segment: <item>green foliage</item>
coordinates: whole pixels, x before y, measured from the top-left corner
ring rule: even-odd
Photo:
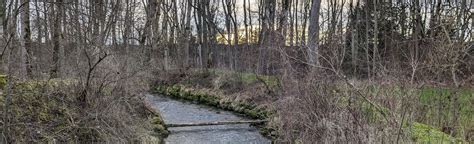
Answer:
[[[451,136],[431,126],[425,124],[414,122],[410,128],[411,135],[412,139],[418,143],[466,143],[466,142],[461,139],[454,138]]]
[[[7,82],[7,75],[0,75],[0,89],[2,89],[6,86]]]
[[[423,87],[419,92],[419,100],[421,105],[419,107],[420,116],[417,119],[417,121],[421,122],[441,128],[449,127],[454,128],[454,132],[457,136],[461,137],[468,132],[474,130],[474,109],[473,105],[474,99],[474,91],[470,89],[453,89],[449,88],[429,87]]]
[[[160,137],[165,137],[170,134],[169,133],[169,132],[165,126],[164,127],[164,122],[161,116],[155,116],[151,119],[151,123],[153,124],[153,131]]]
[[[417,142],[426,143],[430,140],[438,141],[443,137],[448,140],[443,142],[448,142],[453,139],[461,139],[469,136],[469,131],[474,131],[474,119],[471,118],[474,116],[474,110],[473,105],[474,99],[473,95],[474,91],[470,89],[462,88],[458,89],[442,87],[423,87],[418,89],[376,85],[374,86],[368,86],[362,90],[366,95],[374,96],[372,100],[383,99],[389,99],[400,100],[404,97],[413,100],[415,109],[416,107],[415,123],[412,128],[412,136]],[[361,108],[364,116],[370,123],[384,123],[383,115],[372,106],[366,102],[361,100],[356,100],[355,102],[357,107]],[[387,114],[391,113],[400,114],[401,110],[400,111],[401,106],[397,106],[387,107],[381,106],[383,112]],[[340,106],[347,106],[349,102],[348,98],[343,97],[339,100]],[[338,87],[342,91],[346,90],[342,87]],[[452,137],[449,133],[453,134]]]
[[[361,106],[363,114],[365,115],[364,118],[366,118],[369,122],[376,123],[381,123],[386,122],[385,119],[384,115],[387,116],[390,112],[390,110],[384,107],[380,107],[380,108],[382,112],[381,112],[374,107],[374,106],[369,104],[368,102],[364,101],[362,101],[360,106]]]

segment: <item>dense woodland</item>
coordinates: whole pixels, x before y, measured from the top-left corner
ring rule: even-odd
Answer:
[[[472,90],[474,82],[474,1],[470,0],[1,0],[0,5],[0,71],[6,78],[2,94],[2,137],[6,142],[53,141],[78,141],[87,139],[120,141],[141,137],[147,126],[139,124],[127,125],[126,122],[146,121],[146,115],[139,119],[133,115],[143,108],[132,103],[139,103],[139,95],[146,91],[156,79],[189,76],[194,71],[211,71],[222,70],[256,75],[259,81],[263,81],[260,76],[278,78],[276,89],[263,82],[262,97],[254,98],[268,100],[277,113],[272,121],[276,134],[274,141],[292,143],[335,142],[376,143],[380,142],[401,143],[411,142],[410,133],[404,126],[417,122],[432,126],[449,136],[472,142],[474,138],[473,105],[472,92],[463,97],[464,92]],[[73,109],[77,110],[56,122],[41,116],[41,110],[23,114],[14,109],[31,104],[32,109],[48,109],[47,101],[56,101],[54,97],[60,98],[63,106],[57,113],[68,113],[62,109]],[[18,88],[30,86],[32,81],[54,81],[63,83],[38,93],[24,94]],[[427,87],[449,91],[447,98],[429,98],[434,106],[427,106],[419,96]],[[240,82],[237,86],[239,91],[249,90]],[[364,110],[368,107],[375,108],[369,116]],[[427,116],[429,112],[444,116],[436,117]],[[58,123],[64,123],[63,129],[57,129]],[[32,99],[42,100],[37,102],[25,102]],[[34,97],[18,99],[22,95]],[[114,106],[105,108],[104,102]],[[99,125],[105,127],[87,129]],[[42,131],[37,133],[20,131]],[[430,111],[434,107],[438,111]],[[347,105],[340,102],[347,101]]]

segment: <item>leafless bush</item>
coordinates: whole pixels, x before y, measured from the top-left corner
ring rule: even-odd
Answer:
[[[349,97],[334,93],[335,88],[333,84],[325,82],[307,81],[308,82],[296,84],[297,88],[293,90],[284,92],[287,94],[286,98],[279,102],[279,112],[281,123],[282,141],[291,142],[299,141],[304,143],[319,142],[344,142],[351,141],[357,143],[369,142],[368,136],[369,127],[364,119],[361,119],[361,111],[357,109],[346,108],[341,105],[341,100]]]

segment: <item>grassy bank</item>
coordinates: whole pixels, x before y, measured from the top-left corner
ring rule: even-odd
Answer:
[[[474,130],[474,109],[473,105],[474,99],[474,91],[469,88],[454,88],[431,86],[424,86],[416,88],[396,86],[369,86],[366,90],[366,94],[372,97],[372,99],[383,106],[383,108],[393,114],[400,121],[403,118],[404,121],[408,120],[412,122],[407,129],[412,138],[418,142],[434,142],[438,141],[443,142],[473,142]],[[365,104],[365,111],[366,118],[379,119],[383,117],[373,109]],[[411,116],[407,116],[403,117],[403,114]]]
[[[8,109],[4,109],[6,92],[3,87],[1,91],[4,93],[0,97],[2,126],[0,128],[7,135],[11,138],[13,143],[43,143],[66,142],[70,143],[107,142],[155,142],[161,139],[159,136],[153,136],[152,128],[157,127],[151,123],[155,120],[149,112],[145,112],[141,101],[138,97],[124,95],[119,97],[109,88],[95,94],[93,99],[90,99],[88,107],[84,108],[78,98],[80,91],[80,84],[75,80],[54,79],[54,80],[16,82],[13,87],[11,94],[11,101]],[[4,131],[4,119],[3,114],[7,111],[8,129]],[[6,79],[0,81],[6,81]]]

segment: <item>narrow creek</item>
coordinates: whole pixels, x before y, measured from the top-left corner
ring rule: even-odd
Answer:
[[[261,135],[257,129],[247,124],[236,124],[234,125],[197,126],[169,128],[170,134],[165,140],[165,143],[170,144],[199,144],[203,143],[208,144],[220,143],[233,144],[240,144],[244,143],[257,144],[267,144],[272,142]],[[167,124],[171,123],[175,124],[186,123],[198,123],[205,122],[228,121],[248,120],[245,118],[237,115],[231,112],[221,110],[205,106],[198,105],[193,103],[180,101],[169,98],[162,95],[147,95],[147,100],[153,104],[153,107],[160,111],[164,121]]]

